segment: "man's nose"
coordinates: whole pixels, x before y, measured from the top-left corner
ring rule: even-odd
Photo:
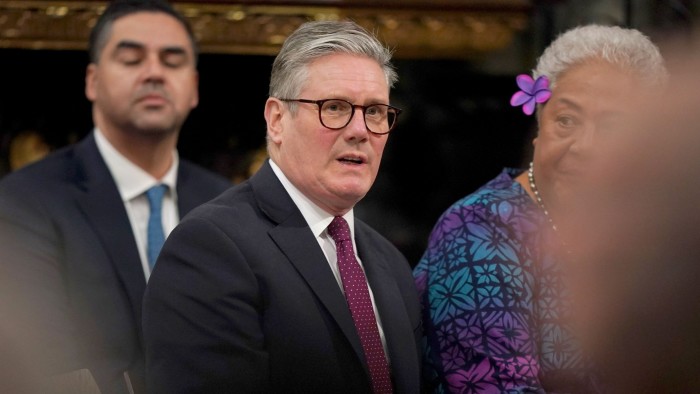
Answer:
[[[163,77],[165,68],[159,56],[154,54],[150,56],[146,59],[145,66],[145,79],[149,81],[157,80],[161,80]]]
[[[360,107],[354,107],[353,110],[353,116],[349,124],[345,127],[344,132],[346,139],[351,140],[355,139],[362,140],[366,139],[368,135],[368,130],[365,122],[363,109]]]

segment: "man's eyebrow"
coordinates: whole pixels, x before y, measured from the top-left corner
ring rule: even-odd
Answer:
[[[129,40],[121,40],[116,46],[116,50],[125,49],[143,49],[144,45],[138,42]]]
[[[166,54],[187,54],[186,49],[180,46],[168,46],[161,49],[160,52]]]

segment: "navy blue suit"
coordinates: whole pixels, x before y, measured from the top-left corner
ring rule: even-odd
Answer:
[[[126,371],[137,394],[145,389],[141,328],[142,298],[146,285],[141,261],[128,217],[116,185],[96,146],[93,134],[79,143],[54,153],[45,159],[9,175],[0,182],[0,306],[6,331],[19,333],[20,343],[34,368],[42,373],[59,373],[88,368],[104,394],[124,392]],[[197,206],[215,197],[231,185],[227,180],[181,160],[177,180],[178,209],[181,217]]]
[[[144,297],[144,332],[149,388],[153,393],[371,393],[368,371],[361,346],[346,300],[317,241],[302,215],[267,162],[254,177],[197,209],[178,225],[164,245]],[[409,264],[395,247],[360,220],[355,220],[355,236],[358,252],[374,295],[386,339],[393,382],[397,393],[418,393],[420,383],[418,342],[422,331],[419,304]]]

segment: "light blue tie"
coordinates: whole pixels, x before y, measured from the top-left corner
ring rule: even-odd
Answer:
[[[150,208],[150,212],[147,229],[147,254],[149,265],[152,270],[156,262],[156,260],[165,240],[165,238],[162,221],[162,205],[164,194],[169,189],[167,185],[160,184],[152,187],[145,192],[147,196]]]

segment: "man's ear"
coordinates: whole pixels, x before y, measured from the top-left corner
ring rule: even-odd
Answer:
[[[269,140],[278,145],[281,141],[283,130],[283,117],[286,111],[284,104],[276,98],[270,97],[266,102],[264,114],[267,125],[267,133]]]
[[[85,94],[89,101],[94,102],[96,98],[97,82],[98,84],[97,77],[97,65],[91,62],[87,67],[86,71],[85,82]]]
[[[190,103],[190,108],[192,109],[196,108],[199,102],[199,76],[198,71],[195,71],[193,76],[194,90],[193,96]]]

